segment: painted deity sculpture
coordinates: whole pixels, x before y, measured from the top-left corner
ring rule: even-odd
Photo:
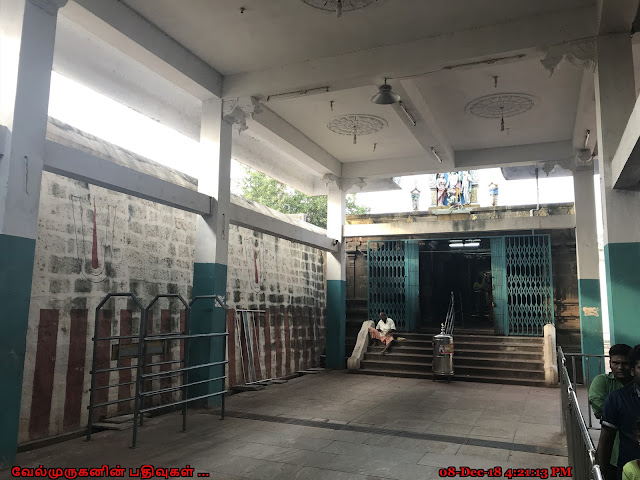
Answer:
[[[492,199],[492,206],[497,206],[498,202],[498,184],[492,181],[489,185],[489,192]]]
[[[411,192],[412,207],[414,211],[418,211],[419,209],[419,200],[421,191],[416,188],[415,187]]]
[[[447,198],[447,194],[448,184],[447,174],[442,173],[438,174],[436,179],[437,199],[437,206],[444,206]]]
[[[437,174],[431,184],[433,204],[439,206],[453,206],[460,207],[472,203],[472,197],[474,197],[474,190],[476,183],[473,171],[454,171],[446,173],[441,173]]]

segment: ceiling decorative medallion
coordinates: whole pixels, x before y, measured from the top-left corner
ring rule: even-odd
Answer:
[[[535,97],[522,93],[499,93],[480,97],[472,101],[466,106],[465,110],[470,113],[478,117],[492,119],[496,119],[514,116],[522,114],[530,110],[535,104]]]
[[[368,135],[379,131],[388,125],[387,121],[382,117],[366,114],[348,114],[333,118],[327,125],[328,130],[341,135],[349,135],[354,137],[354,143],[357,143],[357,136]]]
[[[342,0],[339,2],[339,0],[301,0],[306,4],[315,8],[323,10],[335,12],[339,9],[344,12],[352,11],[366,7],[376,2],[378,0]],[[341,3],[341,7],[339,7],[339,3]]]

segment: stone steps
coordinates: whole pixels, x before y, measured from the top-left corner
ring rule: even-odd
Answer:
[[[497,336],[462,334],[453,334],[455,347],[453,361],[456,380],[462,380],[511,384],[544,386],[543,338]],[[406,333],[401,332],[396,335],[405,339],[394,342],[388,355],[380,356],[383,346],[379,344],[369,348],[362,361],[360,370],[351,372],[372,375],[398,376],[414,378],[432,378],[432,363],[433,355],[432,334],[416,332]]]

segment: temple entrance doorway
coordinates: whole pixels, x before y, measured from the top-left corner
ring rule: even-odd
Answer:
[[[489,237],[479,239],[443,239],[419,241],[419,291],[420,313],[419,328],[430,331],[437,330],[444,321],[449,307],[451,292],[455,295],[456,329],[486,330],[486,333],[493,333],[492,296],[492,282],[491,245]]]

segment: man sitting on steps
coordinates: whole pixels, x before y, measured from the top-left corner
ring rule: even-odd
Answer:
[[[387,316],[384,312],[379,312],[380,319],[375,330],[373,327],[369,327],[369,334],[371,338],[370,345],[372,345],[376,339],[380,341],[386,346],[380,354],[385,355],[391,344],[394,339],[393,334],[396,328],[393,320]]]

